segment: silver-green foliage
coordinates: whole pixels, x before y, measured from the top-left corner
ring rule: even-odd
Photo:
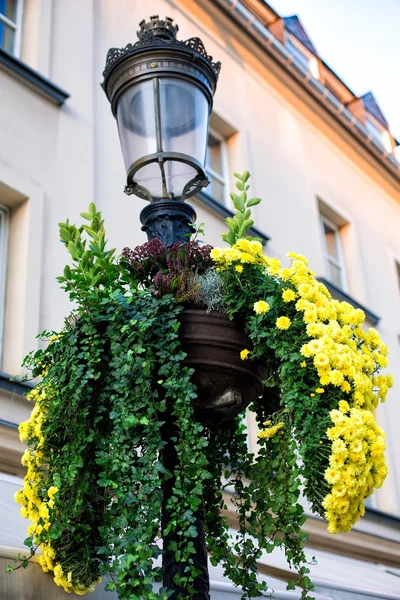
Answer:
[[[218,272],[211,270],[204,274],[199,276],[198,275],[197,283],[198,287],[196,292],[195,301],[196,304],[206,309],[207,312],[214,311],[225,313],[226,307],[222,282]]]

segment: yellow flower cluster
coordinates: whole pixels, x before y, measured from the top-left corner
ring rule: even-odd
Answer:
[[[360,408],[350,408],[348,401],[340,400],[339,405],[339,410],[331,410],[330,418],[334,425],[328,429],[327,435],[332,442],[332,453],[329,460],[330,465],[325,474],[325,479],[331,487],[330,493],[325,497],[323,504],[328,522],[328,532],[335,533],[349,531],[358,518],[364,514],[365,509],[362,503],[365,498],[373,493],[374,488],[380,488],[388,472],[384,457],[385,443],[385,435],[381,428],[376,424],[375,417],[371,411]]]
[[[29,420],[20,424],[19,431],[21,441],[29,440],[29,446],[25,451],[21,460],[22,464],[27,467],[23,488],[16,493],[14,497],[17,503],[22,505],[20,512],[23,517],[30,520],[31,524],[28,528],[28,535],[33,537],[33,542],[39,545],[41,552],[39,562],[44,572],[53,571],[55,583],[69,593],[74,592],[79,595],[94,591],[94,584],[88,587],[73,581],[72,570],[67,575],[63,571],[62,566],[57,560],[56,553],[50,542],[41,540],[50,529],[55,510],[55,497],[59,491],[58,487],[48,485],[48,478],[46,465],[45,440],[42,429],[46,419],[46,402],[51,394],[51,388],[44,389],[43,385],[39,385],[26,396],[30,400],[36,401]]]
[[[353,308],[350,304],[332,299],[328,290],[319,282],[314,279],[314,273],[308,269],[306,259],[297,255],[290,268],[285,270],[286,279],[292,282],[299,297],[296,303],[296,309],[303,314],[303,318],[307,326],[307,335],[312,339],[301,347],[301,355],[311,360],[318,373],[322,387],[331,384],[339,388],[346,393],[351,392],[354,404],[369,410],[374,410],[380,400],[384,401],[393,382],[391,376],[374,375],[380,368],[387,366],[387,346],[381,342],[378,332],[372,328],[365,332],[361,326],[365,318],[362,310]]]
[[[388,472],[383,453],[385,448],[383,432],[376,423],[374,411],[380,401],[384,401],[393,381],[391,375],[377,375],[379,368],[387,366],[387,346],[381,342],[378,332],[372,328],[366,331],[362,328],[365,316],[362,310],[353,308],[350,304],[333,299],[326,287],[314,279],[314,273],[307,267],[307,261],[303,256],[290,253],[287,255],[292,259],[290,268],[281,270],[279,276],[292,284],[297,297],[296,308],[302,314],[310,341],[301,347],[301,353],[317,371],[321,386],[335,386],[348,395],[349,403],[343,399],[339,404],[339,410],[331,411],[330,416],[336,425],[326,433],[332,442],[330,465],[325,474],[325,479],[332,488],[323,501],[330,533],[348,531],[365,510],[361,502],[373,492],[374,487],[380,487]],[[315,389],[317,393],[324,393],[324,387]]]
[[[239,272],[243,270],[237,268],[245,264],[252,264],[266,267],[270,275],[278,275],[280,267],[280,261],[274,258],[266,257],[263,253],[263,248],[261,243],[257,241],[253,241],[242,238],[235,243],[232,247],[226,248],[214,248],[211,252],[211,259],[217,264],[219,269],[222,270],[235,263],[241,263],[234,268]]]
[[[325,392],[330,385],[340,390],[345,398],[339,404],[339,410],[330,412],[335,424],[327,433],[331,448],[330,465],[324,476],[331,489],[323,502],[329,531],[333,533],[349,530],[363,512],[362,501],[382,484],[387,472],[384,456],[384,435],[376,423],[374,412],[379,402],[383,402],[393,382],[391,375],[378,374],[379,370],[387,366],[388,347],[381,342],[378,332],[372,328],[364,330],[362,326],[365,319],[364,311],[332,298],[326,287],[315,279],[315,274],[309,269],[306,257],[293,253],[287,253],[292,262],[288,268],[281,268],[279,260],[263,256],[261,243],[240,239],[230,248],[213,250],[211,256],[221,271],[235,263],[239,266],[246,263],[259,265],[280,283],[285,282],[285,286],[281,292],[281,299],[284,303],[295,302],[296,311],[304,321],[309,340],[299,348],[304,360],[300,363],[300,367],[316,369],[321,387],[311,391],[311,397]],[[288,330],[292,322],[287,316],[278,317],[274,325],[281,330]],[[260,438],[271,438],[281,427],[275,426],[259,433]],[[259,300],[253,307],[256,313],[266,312]],[[240,354],[242,359],[248,358],[249,351],[245,350]]]
[[[259,439],[269,439],[273,437],[280,430],[284,428],[284,424],[283,422],[279,422],[279,423],[262,431],[261,431],[257,434]],[[264,424],[265,426],[270,425],[271,421],[266,421]]]

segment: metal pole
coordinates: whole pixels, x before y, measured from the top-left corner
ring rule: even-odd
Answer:
[[[168,588],[175,591],[171,597],[173,600],[177,600],[179,595],[183,595],[183,590],[174,583],[174,575],[186,576],[185,571],[186,563],[177,563],[175,560],[175,552],[168,550],[168,544],[175,539],[173,534],[164,535],[164,530],[171,519],[166,506],[173,493],[174,481],[173,477],[164,482],[163,489],[162,522],[163,547],[164,551],[162,559],[163,571],[163,585]],[[193,555],[194,565],[201,573],[196,580],[194,587],[196,593],[189,597],[193,600],[210,600],[210,591],[208,567],[208,561],[204,529],[204,512],[203,503],[195,515],[196,519],[195,525],[197,530],[197,536],[194,540],[195,554]],[[165,422],[162,428],[162,435],[166,445],[163,450],[163,465],[169,472],[173,473],[178,464],[178,459],[174,442],[170,439],[179,435],[178,429],[171,413],[168,410],[165,414]]]

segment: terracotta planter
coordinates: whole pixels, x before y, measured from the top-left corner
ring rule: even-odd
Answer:
[[[188,354],[183,364],[196,369],[192,379],[196,386],[198,396],[194,401],[195,417],[202,422],[209,423],[234,417],[247,407],[254,399],[262,393],[263,387],[262,381],[266,376],[266,371],[260,364],[247,360],[241,360],[240,353],[245,348],[252,348],[249,339],[237,323],[229,320],[227,316],[216,312],[208,313],[204,310],[184,309],[180,316],[181,324],[179,335],[183,350]]]

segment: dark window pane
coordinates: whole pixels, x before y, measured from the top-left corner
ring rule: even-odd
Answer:
[[[13,53],[14,49],[14,44],[15,30],[4,23],[0,20],[0,47],[10,53]]]
[[[331,282],[335,285],[339,287],[342,287],[342,279],[341,268],[333,263],[328,261],[329,269],[329,277]]]
[[[221,147],[221,142],[211,133],[209,133],[207,153],[206,162],[206,166],[222,176],[223,176],[222,156]]]
[[[17,0],[0,0],[0,14],[4,15],[9,19],[14,22],[16,21],[16,14]]]
[[[210,180],[210,184],[205,189],[206,193],[213,197],[212,198],[221,203],[224,204],[224,196],[225,188],[224,184],[219,181],[208,172],[207,173],[208,179]]]
[[[373,138],[381,144],[383,143],[382,136],[382,132],[372,121],[367,118],[366,123],[366,127],[368,131],[368,132],[372,134]]]
[[[295,57],[298,61],[299,60],[308,70],[310,66],[308,57],[300,51],[300,49],[296,46],[288,39],[286,43],[287,48]]]

